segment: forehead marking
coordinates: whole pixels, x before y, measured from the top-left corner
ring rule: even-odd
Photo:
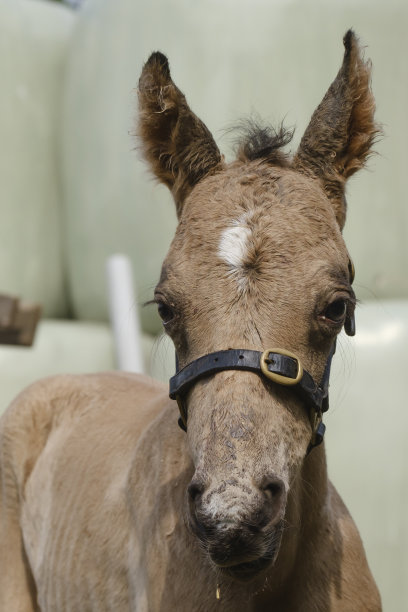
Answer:
[[[229,267],[229,276],[233,276],[236,280],[240,289],[243,290],[245,287],[247,279],[245,272],[244,267],[248,260],[249,243],[252,233],[251,229],[248,224],[251,216],[247,213],[237,220],[233,221],[232,224],[223,231],[220,238],[218,250],[218,255]]]
[[[251,232],[248,226],[237,223],[232,226],[225,229],[222,234],[220,239],[218,253],[221,259],[222,259],[233,269],[241,268],[245,262],[248,249],[248,242]]]

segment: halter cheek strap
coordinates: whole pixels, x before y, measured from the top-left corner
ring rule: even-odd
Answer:
[[[185,397],[190,388],[199,380],[225,370],[241,370],[253,372],[272,383],[290,387],[303,401],[309,410],[309,415],[312,428],[312,438],[309,446],[309,450],[322,442],[325,430],[325,426],[322,421],[322,413],[328,410],[328,395],[329,381],[332,358],[335,352],[335,342],[328,358],[321,383],[317,385],[310,373],[304,370],[299,359],[294,354],[282,349],[269,349],[263,352],[244,349],[229,349],[208,354],[192,362],[179,371],[170,380],[170,398],[177,401],[180,412],[179,425],[183,430],[187,431],[187,409],[185,401]]]

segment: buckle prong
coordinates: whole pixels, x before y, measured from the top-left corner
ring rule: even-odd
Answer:
[[[263,352],[260,359],[260,367],[263,374],[269,379],[278,384],[286,386],[290,386],[298,384],[302,378],[303,374],[303,367],[300,361],[296,355],[284,349],[275,348],[277,349],[268,349]],[[295,378],[291,378],[271,371],[267,368],[271,361],[269,357],[270,353],[274,353],[289,357],[295,360],[297,364],[297,373]]]

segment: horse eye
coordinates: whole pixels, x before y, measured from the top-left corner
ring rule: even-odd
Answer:
[[[346,315],[347,311],[347,302],[343,299],[338,299],[333,302],[328,306],[324,312],[324,318],[331,321],[335,323],[341,323],[344,319]]]
[[[158,311],[159,315],[161,318],[164,325],[170,322],[174,317],[174,313],[170,306],[169,306],[163,302],[158,302],[157,307],[158,305]]]

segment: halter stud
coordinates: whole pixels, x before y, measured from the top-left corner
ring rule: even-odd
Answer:
[[[303,367],[300,361],[296,355],[284,349],[275,348],[277,349],[268,349],[263,352],[260,359],[260,368],[265,377],[280,385],[289,386],[298,384],[302,378],[303,374]],[[273,361],[268,357],[272,353],[278,354],[289,357],[295,360],[297,364],[297,372],[296,377],[292,378],[273,372],[268,369],[268,365]]]

